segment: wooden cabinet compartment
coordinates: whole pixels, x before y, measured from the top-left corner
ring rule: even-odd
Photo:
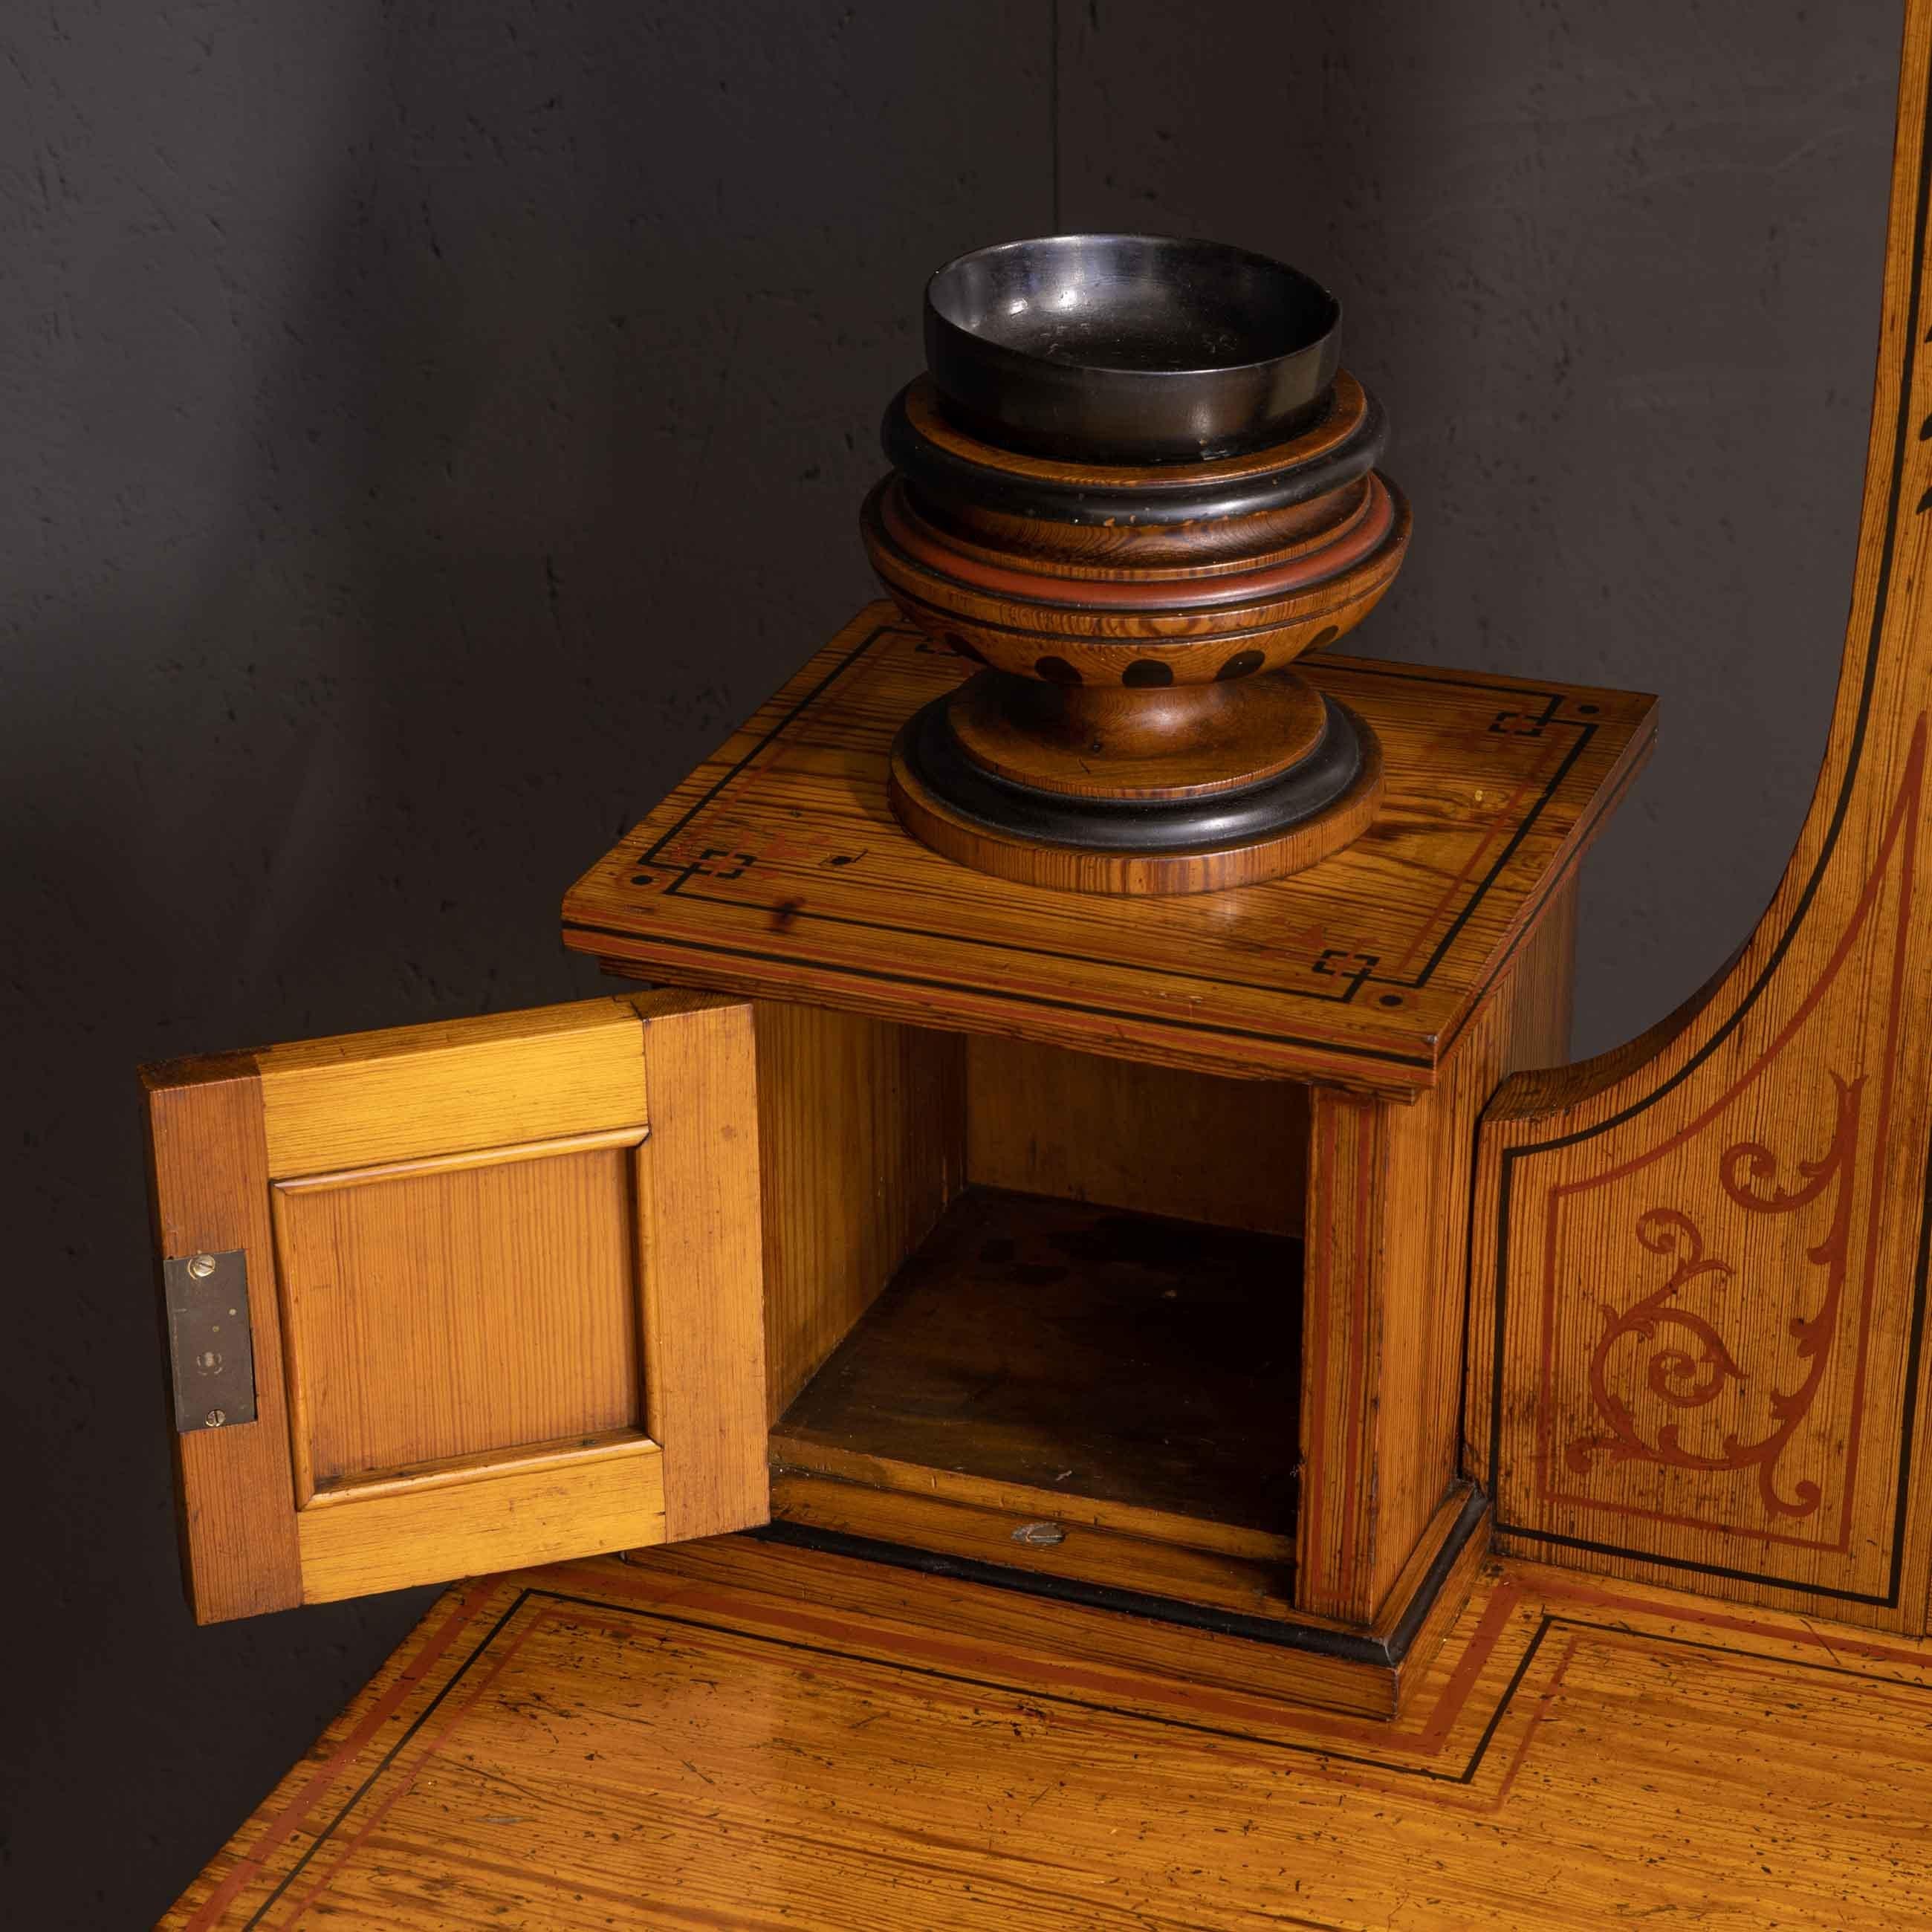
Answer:
[[[802,1008],[760,1006],[760,1058],[856,1078],[847,1096],[775,1105],[784,1076],[770,1082],[761,1132],[769,1203],[788,1189],[785,1211],[766,1213],[767,1280],[792,1285],[771,1301],[772,1516],[828,1538],[965,1559],[1054,1584],[1258,1617],[1293,1618],[1306,1090],[1292,1082],[1245,1082],[998,1039],[952,1036]],[[804,1149],[842,1110],[854,1124],[822,1170],[823,1200],[804,1202]],[[813,1274],[827,1250],[822,1232],[842,1216],[869,1276]],[[818,1230],[809,1259],[792,1255],[800,1229]]]
[[[1118,1183],[1130,1208],[1238,1227],[1255,1150],[1276,1141],[1305,1154],[1304,1207],[1292,1217],[1288,1169],[1276,1234],[1307,1234],[1298,1389],[1284,1390],[1281,1462],[1300,1468],[1292,1566],[1142,1536],[1125,1553],[1150,1578],[1157,1556],[1178,1601],[1255,1604],[1283,1641],[1346,1633],[1365,1670],[1393,1671],[1480,1534],[1481,1500],[1457,1474],[1470,1184],[1476,1116],[1508,1072],[1565,1058],[1577,863],[1646,757],[1655,728],[1652,700],[1633,694],[1319,654],[1304,663],[1310,682],[1370,722],[1384,750],[1386,790],[1372,828],[1312,870],[1238,891],[1141,899],[1027,887],[954,865],[904,834],[886,804],[892,739],[904,720],[955,689],[972,668],[877,604],[861,613],[566,894],[563,938],[617,974],[890,1024],[871,1035],[799,1021],[789,1048],[760,1042],[772,1420],[783,1421],[805,1385],[968,1181],[1100,1201]],[[972,1498],[797,1470],[796,1443],[776,1489],[782,1518],[811,1508],[820,1534],[942,1547],[1059,1580],[1121,1532],[1090,1523],[1054,1545],[1012,1542],[1013,1515]],[[822,1148],[864,1144],[880,1196],[860,1212],[812,1178]],[[872,1040],[851,1100],[829,1078],[784,1098],[814,1054],[836,1062],[838,1038]],[[928,1092],[957,1080],[963,1097],[904,1128],[887,1124],[910,1055]],[[1305,1105],[1305,1125],[1289,1135],[1244,1126],[1247,1108]],[[1294,1618],[1273,1616],[1292,1588]]]
[[[624,976],[690,989],[299,1046],[160,1070],[148,1082],[163,1255],[246,1266],[256,1412],[204,1427],[193,1402],[197,1349],[176,1350],[182,1519],[197,1613],[207,1618],[613,1548],[746,1528],[1254,1635],[1299,1654],[1316,1702],[1388,1712],[1460,1601],[1484,1544],[1484,1501],[1457,1472],[1470,1180],[1477,1115],[1508,1072],[1563,1057],[1578,860],[1648,748],[1653,707],[1630,694],[1330,658],[1309,674],[1370,719],[1389,762],[1374,828],[1324,866],[1246,890],[1137,902],[1018,886],[950,864],[902,832],[884,802],[892,731],[964,669],[875,606],[858,618],[566,896],[565,940]]]

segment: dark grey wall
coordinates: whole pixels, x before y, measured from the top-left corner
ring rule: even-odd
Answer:
[[[190,10],[68,7],[10,18],[0,85],[2,692],[8,859],[0,975],[10,1084],[5,1415],[11,1644],[0,1706],[0,1910],[35,1926],[138,1924],[160,1908],[404,1630],[422,1595],[196,1632],[176,1592],[130,1067],[145,1057],[565,998],[590,984],[554,941],[560,888],[869,592],[852,527],[881,402],[914,363],[922,274],[958,248],[1053,225],[1132,225],[1214,232],[1286,254],[1334,281],[1350,304],[1349,359],[1388,400],[1418,537],[1364,649],[1660,690],[1665,748],[1588,877],[1581,1032],[1597,1046],[1655,1018],[1736,942],[1770,890],[1820,750],[1846,594],[1875,326],[1896,0],[1320,4],[574,6],[491,0],[450,10],[217,0]]]
[[[1660,751],[1586,871],[1578,978],[1578,1050],[1594,1052],[1641,1030],[1703,981],[1762,910],[1791,845],[1821,755],[1846,616],[1875,346],[1900,13],[1894,0],[1803,7],[1782,0],[1500,0],[1428,7],[1388,0],[1188,10],[1211,35],[1177,34],[1173,8],[1100,3],[1064,10],[1059,124],[1062,213],[1066,224],[1213,232],[1310,266],[1343,298],[1346,360],[1385,400],[1394,428],[1388,466],[1415,504],[1415,537],[1402,578],[1349,649],[1653,691],[1664,698]]]

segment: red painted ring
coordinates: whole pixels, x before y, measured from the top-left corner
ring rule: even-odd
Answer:
[[[1378,472],[1369,472],[1370,497],[1363,512],[1336,539],[1282,566],[1204,580],[1166,580],[1156,585],[1117,580],[1036,576],[982,564],[933,542],[913,530],[900,513],[892,489],[881,492],[878,508],[883,527],[895,547],[913,562],[964,586],[1034,604],[1072,608],[1109,608],[1160,612],[1216,608],[1259,601],[1337,577],[1372,553],[1385,541],[1396,520],[1393,501]],[[1063,586],[1076,595],[1042,595],[1043,589]]]

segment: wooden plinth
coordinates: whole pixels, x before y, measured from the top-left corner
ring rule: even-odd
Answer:
[[[1324,699],[1343,696],[1389,748],[1382,820],[1327,866],[1244,890],[1139,901],[1039,891],[958,867],[907,834],[886,807],[890,748],[904,720],[966,683],[957,656],[888,620],[848,633],[570,896],[570,938],[620,970],[754,992],[762,1000],[759,1137],[765,1192],[772,1419],[781,1421],[772,1507],[783,1532],[856,1555],[1250,1636],[1308,1657],[1322,1696],[1387,1710],[1411,1650],[1454,1606],[1460,1556],[1479,1546],[1483,1505],[1456,1478],[1467,1227],[1464,1182],[1476,1113],[1504,1073],[1560,1056],[1568,1013],[1572,864],[1640,757],[1651,728],[1648,700],[1380,664],[1319,664],[1306,674]],[[1089,1517],[1060,1545],[1015,1541],[1060,1471],[970,1466],[969,1430],[944,1427],[920,1450],[787,1434],[788,1411],[848,1337],[863,1348],[868,1310],[934,1228],[982,1186],[1052,1194],[1072,1214],[1095,1202],[1213,1222],[1212,1244],[1238,1229],[1304,1240],[1299,1378],[1281,1394],[1266,1454],[1277,1474],[1301,1468],[1294,1521],[1267,1527],[1192,1492],[1084,1492]],[[863,1378],[880,1402],[916,1393],[886,1351]],[[1048,1310],[1024,1304],[986,1319],[1011,1336]],[[1173,1169],[1207,1143],[1214,1159],[1182,1187]],[[940,1286],[970,1297],[973,1270],[954,1269]],[[1300,1274],[1275,1268],[1272,1288],[1288,1301]],[[1117,1379],[1130,1392],[1139,1372],[1123,1353]],[[1166,1070],[1244,1076],[1250,1087]],[[1150,1408],[1180,1403],[1162,1384]]]
[[[891,742],[906,717],[964,683],[969,668],[877,602],[862,612],[584,876],[564,902],[564,943],[634,976],[833,1006],[917,1026],[995,1034],[1253,1079],[1328,1080],[1401,1099],[1436,1086],[1470,1025],[1567,884],[1649,751],[1656,727],[1654,700],[1626,692],[1390,662],[1316,656],[1299,673],[1370,724],[1385,754],[1384,802],[1373,833],[1316,868],[1238,893],[1136,901],[1029,891],[948,862],[903,830],[886,804]]]
[[[785,1538],[916,1570],[941,1570],[1005,1588],[1209,1629],[1322,1658],[1330,1699],[1350,1709],[1392,1710],[1411,1652],[1429,1642],[1437,1604],[1452,1615],[1486,1538],[1484,1507],[1466,1485],[1454,1485],[1374,1612],[1353,1624],[1298,1608],[1296,1576],[1299,1485],[1282,1426],[1301,1400],[1301,1242],[1286,1237],[976,1186],[961,1194],[772,1431],[772,1518]]]

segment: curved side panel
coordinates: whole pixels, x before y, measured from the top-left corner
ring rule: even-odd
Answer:
[[[1926,259],[1932,176],[1926,128],[1932,0],[1912,0],[1906,20],[1876,394],[1850,626],[1828,748],[1813,805],[1773,904],[1735,960],[1694,1000],[1639,1041],[1592,1063],[1512,1080],[1486,1111],[1480,1133],[1473,1235],[1468,1426],[1468,1472],[1492,1492],[1501,1546],[1522,1554],[1891,1628],[1924,1628],[1932,1486],[1916,1477],[1926,1456],[1924,1223],[1932,1124],[1932,849],[1925,827],[1932,628],[1924,583],[1932,528],[1932,301]]]

